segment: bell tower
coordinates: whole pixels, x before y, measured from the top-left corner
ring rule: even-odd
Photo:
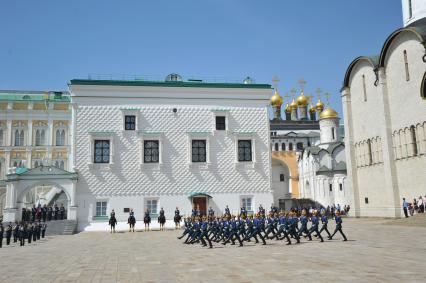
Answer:
[[[403,22],[404,27],[410,26],[411,25],[420,20],[426,18],[426,1],[422,0],[402,0]]]

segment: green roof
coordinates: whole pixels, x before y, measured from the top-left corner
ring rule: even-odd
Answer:
[[[14,101],[31,102],[38,101],[61,102],[65,102],[70,103],[70,98],[67,92],[54,92],[32,91],[26,91],[6,90],[0,90],[0,101]],[[49,95],[48,99],[45,99],[45,94]]]
[[[78,79],[74,79],[70,81],[70,85],[99,85],[122,86],[143,86],[166,87],[187,87],[210,88],[233,88],[256,89],[271,89],[271,85],[267,84],[254,84],[232,83],[214,83],[210,82],[190,81],[155,81],[133,80],[100,80]]]

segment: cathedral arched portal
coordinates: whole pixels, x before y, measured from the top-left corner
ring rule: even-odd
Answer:
[[[293,204],[293,199],[299,199],[298,176],[297,157],[295,152],[286,152],[273,152],[271,166],[272,164],[272,180],[271,184],[273,192],[274,200],[274,205],[282,209],[287,210],[291,208]]]

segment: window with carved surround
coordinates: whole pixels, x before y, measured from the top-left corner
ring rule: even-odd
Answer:
[[[188,160],[190,165],[194,165],[201,166],[210,164],[210,140],[211,132],[194,131],[196,132],[188,132]]]
[[[150,131],[144,130],[146,131],[139,131],[141,150],[140,164],[143,166],[155,167],[159,166],[163,164],[163,141],[164,137],[162,132],[154,131]]]
[[[138,108],[132,108],[128,107],[130,108],[124,108],[120,109],[122,114],[122,130],[126,132],[132,132],[138,130],[140,127],[139,123],[139,119],[140,109]]]
[[[250,164],[254,165],[256,162],[256,135],[254,132],[234,131],[235,155],[235,164]]]
[[[90,143],[89,152],[89,164],[92,168],[97,167],[109,167],[110,165],[114,165],[114,137],[115,135],[113,131],[93,131],[89,133],[89,145]]]

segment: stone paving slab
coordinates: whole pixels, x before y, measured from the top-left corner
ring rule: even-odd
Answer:
[[[197,245],[185,245],[175,238],[183,231],[160,231],[111,234],[107,232],[86,232],[70,236],[53,236],[24,247],[14,245],[0,249],[0,282],[237,282],[299,282],[304,281],[327,282],[421,282],[425,278],[426,250],[426,228],[421,227],[386,225],[389,220],[379,219],[344,219],[344,230],[349,238],[349,242],[342,242],[340,238],[322,243],[316,240],[309,242],[302,240],[302,244],[288,246],[282,241],[268,241],[268,245],[264,246],[247,243],[245,247],[215,244],[214,249],[207,249]]]

